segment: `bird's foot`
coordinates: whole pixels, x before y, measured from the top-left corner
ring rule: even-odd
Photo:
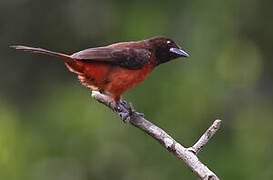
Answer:
[[[130,121],[130,119],[137,117],[144,117],[144,114],[142,113],[136,112],[131,102],[129,104],[124,100],[120,100],[116,102],[111,96],[108,96],[99,92],[100,91],[92,91],[92,97],[98,101],[108,106],[113,109],[116,113],[118,113],[121,118],[125,123],[129,123]]]
[[[130,119],[130,114],[131,116],[130,112],[129,107],[126,101],[122,100],[120,100],[117,102],[117,106],[116,111],[119,115],[123,121],[125,123],[129,123]]]
[[[128,110],[129,108],[128,104],[124,99],[123,101],[122,99],[118,101],[118,105],[121,106],[123,107],[121,108],[124,108]]]
[[[142,113],[136,112],[134,108],[132,103],[129,103],[129,106],[128,103],[126,101],[122,100],[121,100],[117,102],[117,106],[116,110],[120,116],[121,118],[125,123],[129,123],[131,119],[131,118],[140,117],[144,117],[144,114]]]

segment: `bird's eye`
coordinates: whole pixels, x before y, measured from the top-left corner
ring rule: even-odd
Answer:
[[[167,44],[171,44],[171,41],[169,40],[168,39]]]

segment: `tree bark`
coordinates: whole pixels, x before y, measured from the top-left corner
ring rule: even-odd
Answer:
[[[117,110],[117,106],[113,100],[107,96],[96,91],[92,91],[92,97],[101,103],[107,106],[111,109],[117,114],[124,120],[122,114],[130,112],[128,119],[124,121],[127,122],[143,131],[152,137],[157,141],[170,152],[180,159],[183,160],[186,165],[197,175],[199,179],[206,180],[219,180],[216,174],[210,170],[207,166],[202,163],[197,156],[197,155],[204,146],[216,132],[220,128],[221,120],[215,120],[213,123],[201,137],[192,147],[187,148],[183,146],[174,139],[163,130],[147,120],[142,116],[136,113],[131,103],[129,108],[122,107]]]

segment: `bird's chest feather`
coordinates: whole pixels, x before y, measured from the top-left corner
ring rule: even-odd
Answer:
[[[111,92],[114,91],[118,92],[121,94],[128,90],[129,89],[133,88],[136,84],[138,84],[144,80],[147,76],[153,69],[154,66],[150,63],[149,63],[141,69],[133,70],[127,69],[120,67],[116,66],[110,74],[109,72],[109,78],[108,76],[109,83],[106,87],[106,90]]]
[[[132,88],[137,84],[143,81],[147,76],[153,69],[156,61],[152,60],[145,65],[145,66],[140,69],[128,69],[118,66],[112,65],[107,63],[99,62],[95,62],[85,63],[77,62],[77,66],[82,68],[82,72],[76,72],[82,84],[95,90],[101,90],[107,92],[111,94],[120,95],[126,91]]]

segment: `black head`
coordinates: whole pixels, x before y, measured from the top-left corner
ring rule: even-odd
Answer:
[[[147,40],[147,41],[152,51],[154,51],[156,58],[157,65],[164,63],[177,58],[182,57],[189,57],[189,56],[186,52],[182,50],[180,46],[177,45],[174,41],[169,38],[161,37],[155,37],[153,38]]]

